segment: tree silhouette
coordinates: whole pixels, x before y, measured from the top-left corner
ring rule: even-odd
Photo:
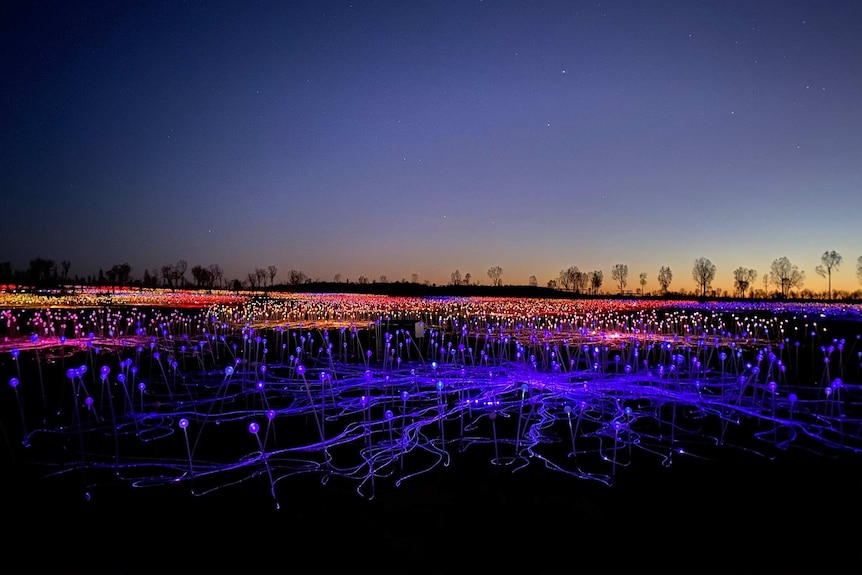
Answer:
[[[701,288],[701,295],[705,297],[708,288],[715,277],[716,271],[716,267],[709,259],[701,257],[695,260],[694,266],[692,270],[692,276],[695,281]]]
[[[621,295],[623,291],[627,284],[628,268],[626,264],[615,264],[612,269],[611,274],[612,279],[616,282],[619,287],[620,293]]]
[[[593,295],[594,294],[598,294],[601,287],[603,283],[603,272],[600,270],[595,270],[588,273],[589,277],[589,280]]]
[[[742,297],[745,297],[745,292],[750,288],[757,277],[757,273],[756,270],[742,267],[739,267],[733,271],[735,289],[741,293]]]
[[[643,272],[639,274],[639,282],[641,286],[641,295],[644,295],[645,286],[647,282],[647,273]]]
[[[270,287],[272,287],[274,283],[274,279],[277,274],[277,267],[273,265],[269,265],[267,269],[267,273],[270,280]]]
[[[291,269],[288,273],[288,284],[294,286],[304,283],[308,276],[303,272],[295,269]],[[360,279],[360,283],[364,283],[361,281],[364,277],[363,275]]]
[[[488,269],[487,273],[489,277],[492,281],[492,285],[501,287],[502,283],[501,277],[503,269],[499,266],[493,266]]]
[[[831,287],[831,277],[833,269],[838,270],[843,260],[842,256],[834,250],[824,252],[821,257],[822,265],[818,265],[815,269],[816,273],[822,277],[828,277],[828,298],[833,300],[833,293]]]
[[[672,282],[673,275],[671,269],[665,266],[662,266],[659,271],[658,276],[658,281],[663,293],[667,294],[669,286]]]
[[[805,274],[794,265],[790,261],[787,257],[782,257],[773,261],[771,265],[771,271],[769,275],[770,280],[779,290],[782,296],[786,297],[791,289],[795,287],[802,287],[805,279]]]

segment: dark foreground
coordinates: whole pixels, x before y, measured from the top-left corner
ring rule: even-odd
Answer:
[[[202,496],[193,496],[186,485],[135,489],[123,483],[92,489],[90,501],[85,500],[80,477],[32,481],[14,469],[4,473],[3,505],[4,531],[4,573],[443,573],[523,570],[530,573],[855,573],[862,564],[859,523],[862,512],[857,455],[835,459],[787,451],[772,460],[734,449],[717,451],[710,459],[682,459],[667,467],[647,456],[618,473],[614,486],[577,479],[533,465],[516,472],[470,454],[454,455],[451,464],[396,486],[390,481],[377,481],[374,499],[362,498],[351,484],[299,475],[279,483],[277,494],[282,508],[276,511],[265,477]]]

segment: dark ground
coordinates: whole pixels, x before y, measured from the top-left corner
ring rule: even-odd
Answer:
[[[858,457],[838,460],[786,452],[773,460],[730,449],[707,460],[687,458],[665,467],[652,456],[619,471],[614,485],[579,479],[533,465],[516,472],[469,453],[454,456],[451,464],[395,486],[392,481],[378,480],[372,501],[358,495],[355,482],[335,478],[323,486],[318,477],[297,475],[277,484],[281,509],[276,512],[266,477],[203,496],[193,496],[186,485],[134,489],[123,483],[91,490],[91,499],[86,502],[81,477],[25,481],[13,470],[3,491],[4,573],[227,573],[488,572],[520,570],[530,573],[858,573],[862,562]]]

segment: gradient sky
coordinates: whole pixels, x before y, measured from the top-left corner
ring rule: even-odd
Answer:
[[[292,267],[315,279],[380,277],[448,283],[454,269],[486,285],[490,266],[501,266],[503,283],[526,284],[533,274],[542,286],[568,266],[604,271],[604,289],[612,292],[611,267],[622,262],[629,268],[629,289],[638,289],[638,273],[647,272],[646,291],[655,290],[660,266],[672,268],[672,289],[693,289],[693,260],[705,256],[718,267],[713,287],[732,290],[732,271],[741,266],[758,270],[757,288],[774,260],[785,255],[806,274],[805,288],[825,291],[827,282],[814,272],[824,251],[837,250],[845,260],[833,276],[833,288],[859,290],[855,269],[862,241],[862,1],[841,1],[408,1],[5,1],[0,9],[0,178],[0,258],[23,270],[34,257],[71,261],[70,275],[86,276],[126,261],[135,276],[181,259],[193,265],[220,264],[227,279],[244,279],[257,267],[278,266],[277,283]]]

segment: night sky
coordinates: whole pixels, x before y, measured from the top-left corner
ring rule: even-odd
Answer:
[[[23,270],[34,257],[71,261],[70,274],[84,277],[125,261],[135,277],[183,258],[191,266],[219,264],[227,279],[244,279],[257,267],[277,266],[276,284],[293,268],[324,281],[380,277],[446,284],[455,269],[487,286],[489,267],[501,266],[503,284],[527,284],[532,274],[542,286],[569,266],[604,271],[604,290],[615,292],[610,268],[620,262],[629,268],[629,289],[638,289],[638,273],[647,272],[647,291],[656,290],[660,266],[673,270],[671,289],[693,289],[693,260],[705,256],[718,267],[714,287],[731,291],[734,268],[757,269],[759,289],[772,261],[785,255],[807,275],[804,287],[824,292],[827,282],[814,272],[824,251],[837,250],[845,259],[833,276],[834,289],[859,289],[855,268],[862,242],[862,1],[843,1],[398,1],[6,1],[0,7],[0,198],[0,258]]]

